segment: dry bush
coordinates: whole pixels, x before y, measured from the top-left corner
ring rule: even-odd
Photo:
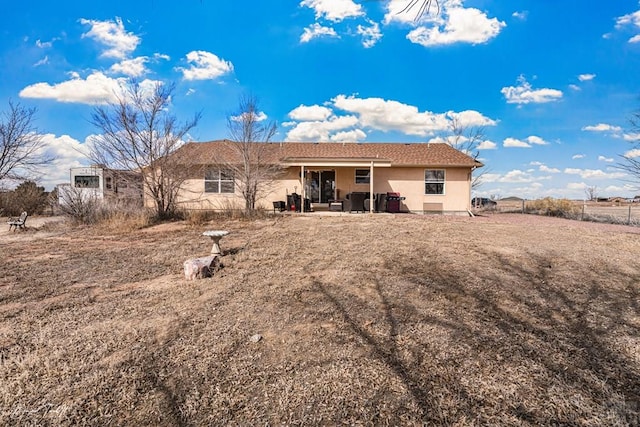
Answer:
[[[65,186],[58,189],[60,199],[58,204],[60,212],[71,220],[74,224],[91,224],[95,223],[98,209],[100,202],[95,194],[80,188],[69,186]]]
[[[184,216],[188,224],[194,226],[198,226],[203,225],[214,219],[221,217],[218,212],[212,210],[194,209],[185,211]]]
[[[19,216],[24,210],[30,215],[37,215],[42,213],[47,206],[47,193],[43,187],[39,187],[34,181],[25,181],[19,185],[13,190],[0,193],[0,210],[2,210],[4,215],[13,216]]]
[[[152,210],[142,207],[136,204],[130,204],[122,203],[104,203],[98,206],[95,213],[95,224],[104,229],[111,230],[118,230],[126,232],[137,230],[147,227],[157,222],[155,214]]]
[[[527,213],[572,219],[577,219],[581,212],[580,207],[570,200],[564,199],[556,199],[549,197],[528,202],[526,202],[525,211]]]

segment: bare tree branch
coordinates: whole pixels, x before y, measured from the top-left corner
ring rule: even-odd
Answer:
[[[0,180],[6,179],[25,180],[29,178],[29,174],[34,172],[38,167],[50,163],[54,158],[44,153],[45,142],[34,126],[33,122],[35,117],[36,109],[24,107],[19,104],[15,104],[9,101],[9,111],[0,114]]]
[[[637,184],[640,183],[640,139],[634,139],[631,143],[631,150],[626,154],[620,155],[621,160],[616,164],[617,168],[627,173],[632,177],[631,181]],[[634,112],[629,120],[631,127],[631,133],[640,138],[640,109]]]
[[[436,6],[438,15],[440,12],[440,6],[438,0],[410,0],[408,3],[399,13],[407,13],[413,10],[417,6],[418,6],[416,15],[414,19],[417,21],[427,12],[429,12],[434,2]]]
[[[97,107],[92,114],[92,122],[102,133],[94,139],[89,156],[92,161],[117,171],[135,171],[141,173],[144,193],[154,201],[157,217],[162,218],[171,216],[176,208],[177,194],[188,175],[188,169],[174,152],[184,143],[183,139],[192,128],[196,126],[201,116],[197,113],[191,120],[181,123],[168,112],[174,85],[156,84],[149,90],[142,87],[136,82],[130,82],[124,94],[119,96],[117,102],[105,107]],[[131,175],[123,173],[121,179]]]
[[[222,166],[233,174],[237,187],[241,190],[245,205],[245,211],[250,214],[255,210],[257,200],[268,193],[274,181],[282,171],[281,166],[274,160],[267,144],[275,134],[277,129],[276,123],[272,121],[264,123],[265,117],[259,110],[257,98],[249,95],[240,97],[238,111],[234,114],[228,115],[227,126],[230,139],[226,144],[236,159],[232,161],[222,161],[218,160],[218,164]]]
[[[485,139],[485,128],[482,126],[470,126],[466,125],[456,116],[452,116],[449,123],[449,134],[445,139],[448,144],[462,152],[477,160],[479,153],[478,147]],[[482,185],[482,178],[489,170],[483,167],[482,170],[475,169],[472,179],[472,189],[475,189]]]

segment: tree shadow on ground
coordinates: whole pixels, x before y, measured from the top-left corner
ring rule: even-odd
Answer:
[[[637,320],[640,275],[626,275],[616,271],[593,271],[577,265],[579,282],[567,283],[548,257],[530,253],[526,262],[487,252],[490,265],[502,265],[500,271],[483,271],[481,265],[466,265],[456,270],[426,256],[420,265],[399,257],[387,261],[385,268],[390,275],[367,278],[375,282],[376,318],[384,331],[372,332],[363,316],[361,302],[346,290],[315,279],[313,287],[342,319],[348,331],[368,348],[372,357],[383,363],[402,383],[420,410],[421,421],[427,423],[477,422],[482,424],[495,422],[538,425],[595,423],[629,425],[640,423],[640,367],[633,355],[640,335],[640,325]],[[439,341],[417,331],[435,331]],[[424,301],[432,301],[425,310]]]

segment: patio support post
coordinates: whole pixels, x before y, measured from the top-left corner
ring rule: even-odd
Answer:
[[[301,167],[301,213],[305,213],[305,209],[306,189],[305,186],[306,182],[305,177],[305,169],[303,164]]]
[[[371,161],[370,166],[370,187],[369,208],[369,213],[373,213],[374,204],[374,192],[373,194],[374,188],[374,163],[375,162]]]

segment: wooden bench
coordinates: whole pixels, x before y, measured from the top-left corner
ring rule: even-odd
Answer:
[[[27,212],[26,211],[21,213],[20,217],[16,218],[9,218],[8,224],[10,225],[10,229],[11,231],[12,226],[14,231],[18,228],[25,230],[25,223],[28,216]]]

